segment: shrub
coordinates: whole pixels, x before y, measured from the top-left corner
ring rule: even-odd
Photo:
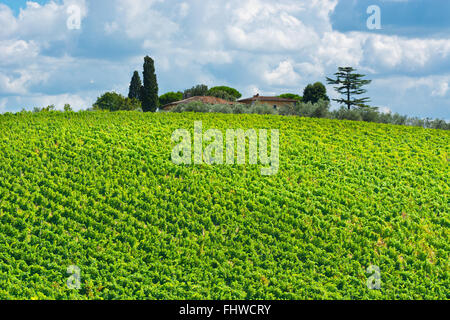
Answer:
[[[179,101],[183,99],[183,93],[181,92],[167,92],[159,97],[159,102],[160,106],[163,106],[174,102]]]
[[[197,112],[206,113],[210,112],[211,107],[210,106],[212,105],[205,104],[200,101],[195,101],[185,104],[181,104],[174,107],[171,111],[172,112],[178,113],[187,112]]]
[[[107,92],[100,97],[99,97],[93,107],[94,110],[122,111],[142,110],[141,102],[139,100],[132,98],[133,99],[127,98],[123,96],[114,92]]]
[[[226,93],[230,96],[234,98],[233,99],[229,101],[234,101],[242,97],[242,94],[237,90],[233,88],[225,86],[217,86],[210,89],[208,95],[212,95],[209,93],[216,91],[221,91]]]
[[[287,93],[283,94],[282,94],[278,96],[278,97],[286,99],[292,99],[296,100],[300,102],[302,101],[302,97],[297,94]]]
[[[363,121],[368,122],[378,122],[379,118],[379,114],[380,115],[376,108],[367,107],[365,108],[355,109],[359,111],[359,112]]]
[[[232,109],[231,105],[221,104],[214,104],[216,105],[211,105],[209,112],[220,113],[233,113],[233,109]]]
[[[50,105],[46,107],[42,108],[36,107],[33,109],[33,112],[46,112],[55,111],[56,109],[55,105],[51,104],[53,105]]]
[[[325,118],[329,116],[329,101],[323,100],[319,100],[319,102],[315,104],[313,104],[313,108],[312,112],[310,116],[316,118]]]
[[[333,115],[335,119],[344,120],[358,121],[362,121],[362,117],[359,111],[360,110],[354,109],[350,110],[346,109],[348,108],[342,107],[338,110],[333,112]]]
[[[225,91],[217,89],[212,89],[208,91],[207,95],[210,96],[215,97],[229,101],[235,101],[236,99],[236,98]]]
[[[230,106],[234,114],[240,114],[249,113],[249,106],[245,104],[235,104]]]
[[[403,116],[397,113],[392,116],[392,118],[393,124],[400,125],[405,125],[407,120],[407,116]]]
[[[183,97],[184,99],[195,96],[206,96],[208,92],[208,86],[202,84],[193,87],[190,89],[186,89],[183,94]]]
[[[250,106],[248,110],[249,111],[248,113],[264,115],[273,115],[278,114],[278,111],[271,106],[267,105],[268,104],[255,103],[254,105]]]

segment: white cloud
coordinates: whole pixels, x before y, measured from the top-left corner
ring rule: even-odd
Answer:
[[[15,22],[16,26],[15,34],[24,39],[31,39],[45,43],[52,41],[58,41],[70,39],[72,31],[67,28],[67,21],[71,15],[68,11],[69,6],[76,6],[79,10],[81,23],[87,15],[87,8],[85,0],[64,0],[62,4],[52,1],[42,5],[36,2],[31,1],[27,1],[25,9],[19,9],[21,10]]]
[[[176,22],[172,21],[164,14],[154,9],[153,7],[155,3],[162,2],[159,0],[117,0],[112,3],[115,8],[117,20],[115,22],[123,27],[128,37],[132,39],[136,39],[157,40],[166,39],[178,31],[178,26]]]
[[[367,62],[374,65],[387,69],[399,68],[410,71],[422,69],[430,64],[435,63],[445,62],[448,58],[450,54],[450,39],[406,39],[395,36],[375,35],[366,36],[364,49]]]
[[[290,85],[298,83],[300,81],[300,77],[295,71],[291,61],[282,61],[274,71],[265,72],[264,77],[266,81],[269,85]]]
[[[432,96],[444,97],[447,93],[449,90],[449,82],[444,80],[441,80],[440,82],[436,84],[436,90],[435,88],[432,92]]]
[[[339,66],[353,66],[375,80],[368,90],[376,105],[382,105],[396,112],[403,109],[395,105],[404,105],[394,97],[400,97],[419,111],[417,91],[440,103],[445,103],[449,90],[449,75],[450,38],[432,39],[416,39],[363,32],[344,33],[333,30],[330,17],[339,0],[312,0],[308,1],[288,0],[273,1],[267,0],[187,0],[182,2],[174,0],[97,0],[88,3],[84,0],[49,1],[43,5],[29,1],[16,17],[7,6],[0,4],[0,79],[0,99],[7,99],[5,107],[17,106],[18,98],[5,96],[22,96],[21,104],[50,104],[52,98],[62,106],[65,100],[72,100],[75,104],[89,106],[100,93],[111,88],[125,94],[132,71],[142,67],[142,56],[149,54],[155,59],[161,91],[181,90],[201,82],[210,85],[225,84],[236,87],[245,95],[290,92],[301,93],[303,86],[316,81],[325,82],[325,76],[331,76]],[[82,30],[67,30],[67,7],[76,4],[82,9]],[[332,90],[329,97],[337,97]],[[399,92],[391,91],[393,85]]]
[[[30,110],[34,107],[45,107],[49,105],[55,105],[56,109],[63,110],[64,104],[71,104],[72,109],[76,111],[86,109],[92,106],[92,96],[87,97],[74,94],[48,95],[36,94],[25,96],[12,96],[8,98],[11,101],[16,105],[19,110],[23,107]]]
[[[40,51],[39,47],[37,43],[33,41],[17,40],[0,40],[0,65],[12,65],[23,62],[23,61],[28,59],[32,59],[38,56]]]
[[[5,5],[0,3],[0,27],[1,25],[0,34],[0,39],[2,39],[7,38],[7,37],[12,35],[13,33],[17,28],[17,22],[14,16],[12,11],[9,7]]]
[[[179,13],[180,17],[185,17],[189,14],[190,6],[188,3],[184,2],[180,3],[182,4],[179,4]]]

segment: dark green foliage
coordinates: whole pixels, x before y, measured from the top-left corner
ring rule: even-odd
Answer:
[[[295,116],[317,118],[327,118],[332,119],[360,121],[421,127],[425,128],[449,130],[450,124],[443,120],[437,119],[436,120],[428,119],[409,118],[398,114],[381,113],[374,107],[352,109],[342,108],[330,112],[330,101],[321,100],[314,104],[309,102],[307,103],[300,102],[295,106],[284,106],[274,110],[271,106],[260,104],[251,105],[241,104],[228,105],[224,104],[215,105],[205,104],[199,101],[178,105],[169,111],[174,113],[189,112],[212,113],[253,114],[251,113],[263,114],[270,114],[288,116]]]
[[[303,117],[309,117],[326,118],[329,114],[329,101],[321,100],[317,101],[319,102],[313,104],[313,103],[309,102],[307,103],[303,102],[299,103],[294,107],[294,112],[291,114],[287,114],[290,115],[297,115]]]
[[[96,110],[120,111],[126,111],[139,110],[141,107],[141,102],[135,99],[126,98],[123,96],[114,92],[107,92],[97,99],[96,103],[93,105],[93,109]]]
[[[64,106],[64,110],[65,112],[69,112],[73,111],[70,105],[71,104],[65,104]]]
[[[159,102],[160,106],[163,106],[174,102],[179,101],[183,99],[183,93],[181,92],[167,92],[159,97]]]
[[[233,99],[236,100],[242,97],[242,94],[236,89],[226,86],[217,86],[210,89],[210,92],[218,91],[222,91],[235,98]],[[210,94],[209,94],[211,96],[215,96]]]
[[[363,94],[367,92],[367,90],[361,88],[371,83],[371,80],[365,80],[361,79],[366,76],[365,75],[354,73],[355,69],[351,67],[338,67],[339,71],[335,73],[336,79],[332,79],[327,77],[328,84],[336,85],[335,90],[339,93],[345,97],[341,99],[332,99],[341,104],[346,104],[349,111],[353,107],[369,107],[366,103],[371,101],[369,97],[361,98],[353,98],[353,96],[358,96]]]
[[[296,94],[288,93],[283,94],[279,95],[280,98],[289,99],[298,100],[296,101],[302,102],[303,100],[303,99],[300,95]]]
[[[342,120],[361,121],[363,120],[361,113],[357,110],[353,110],[342,107],[338,110],[333,112],[333,117],[336,119]]]
[[[41,108],[37,107],[36,106],[33,110],[33,112],[37,113],[35,112],[46,112],[55,111],[56,109],[55,105],[51,104],[53,105],[50,105],[46,107]]]
[[[142,84],[140,76],[138,71],[134,71],[134,73],[131,80],[129,88],[129,91],[128,98],[133,99],[133,98],[139,100],[142,98],[140,97]]]
[[[144,112],[155,112],[159,106],[158,87],[157,81],[157,77],[155,71],[154,60],[148,56],[144,57],[143,85],[141,88],[141,96],[142,108]]]
[[[378,122],[379,117],[379,113],[377,110],[377,108],[367,107],[365,108],[360,108],[359,111],[361,115],[362,121],[369,122]]]
[[[330,101],[329,96],[328,98],[326,88],[321,82],[317,82],[313,84],[309,84],[304,90],[302,100],[305,103],[311,102],[313,104],[318,102],[319,100]]]
[[[184,91],[183,98],[184,99],[196,96],[207,96],[208,90],[208,86],[203,84],[202,84],[195,86],[190,89],[187,89]]]
[[[217,89],[209,89],[206,95],[209,96],[215,97],[229,101],[234,101],[236,100],[235,96],[232,95],[225,91]]]

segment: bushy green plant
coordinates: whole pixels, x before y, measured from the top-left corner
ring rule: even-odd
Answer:
[[[235,101],[236,99],[236,98],[225,91],[219,89],[213,88],[215,89],[210,89],[207,93],[208,96],[210,96],[222,99],[229,101]]]
[[[139,100],[132,98],[126,98],[120,94],[113,92],[107,92],[99,97],[95,103],[94,102],[93,109],[96,110],[121,111],[126,111],[139,110],[142,108],[141,103]]]
[[[206,113],[210,112],[211,109],[211,105],[207,104],[202,103],[204,102],[198,101],[194,101],[184,104],[180,104],[171,109],[171,112],[177,113],[186,112],[195,112]]]
[[[230,106],[232,105],[220,104],[213,104],[215,105],[211,105],[209,112],[219,113],[223,113],[227,114],[229,113],[233,113],[233,108]]]
[[[233,88],[226,86],[217,86],[212,88],[211,88],[208,93],[208,95],[215,96],[210,93],[214,93],[216,91],[226,92],[228,95],[232,97],[232,100],[229,101],[234,101],[242,97],[242,95],[239,91],[234,88]]]
[[[329,115],[329,108],[330,106],[329,101],[325,100],[320,100],[315,104],[313,106],[313,110],[310,116],[314,118],[327,118]]]
[[[35,107],[33,110],[33,112],[37,113],[38,112],[47,112],[56,111],[56,109],[55,105],[51,104],[53,105],[48,105],[47,107],[39,108],[40,107]]]
[[[291,93],[287,93],[279,95],[280,98],[289,99],[297,100],[297,101],[301,102],[303,98],[300,95]]]
[[[177,113],[185,112],[218,113],[227,113],[240,114],[244,113],[251,114],[267,114],[289,116],[295,116],[317,118],[326,118],[342,120],[373,122],[388,124],[416,126],[427,128],[441,129],[446,130],[450,130],[450,123],[446,123],[444,120],[436,119],[437,120],[427,119],[410,118],[398,114],[384,113],[380,113],[377,108],[369,107],[363,107],[350,110],[344,107],[330,112],[330,101],[320,100],[314,104],[310,102],[306,103],[302,102],[292,105],[281,106],[276,109],[269,105],[260,103],[252,105],[243,104],[223,105],[215,105],[205,104],[200,101],[193,102],[176,106],[170,111]]]
[[[233,114],[241,114],[248,113],[249,105],[245,104],[234,104],[230,106]]]
[[[159,105],[162,106],[175,102],[179,101],[183,99],[183,93],[181,92],[167,92],[159,97]]]
[[[358,121],[362,121],[362,116],[358,109],[352,109],[350,110],[344,107],[341,107],[340,109],[333,112],[332,114],[335,119],[344,120]]]
[[[248,111],[253,114],[268,115],[274,115],[278,114],[278,111],[272,106],[262,103],[255,103],[249,107]]]
[[[190,89],[186,89],[183,94],[183,98],[185,99],[190,97],[199,96],[206,96],[208,92],[208,86],[203,84],[202,84],[194,86]]]
[[[362,120],[362,121],[369,122],[378,122],[379,118],[379,113],[376,108],[368,107],[363,107],[365,108],[354,109],[356,110],[360,113]]]

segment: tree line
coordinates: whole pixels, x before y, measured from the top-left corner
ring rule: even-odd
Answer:
[[[368,92],[364,87],[370,84],[371,80],[364,79],[365,75],[357,73],[353,67],[339,67],[338,71],[334,74],[335,78],[326,77],[327,84],[332,85],[341,98],[331,99],[344,107],[338,110],[329,111],[330,98],[327,94],[326,86],[321,82],[309,84],[303,89],[302,95],[294,93],[283,93],[277,97],[298,100],[300,110],[288,112],[293,115],[365,121],[385,123],[402,124],[434,128],[448,129],[449,125],[443,120],[421,119],[398,115],[384,114],[378,111],[378,108],[368,105],[371,101],[369,97],[361,97]],[[128,98],[114,92],[107,92],[100,96],[93,105],[93,110],[124,111],[130,111],[137,110],[145,112],[155,112],[162,106],[196,96],[211,96],[234,102],[241,98],[242,94],[236,89],[226,86],[217,86],[210,88],[204,84],[197,85],[183,91],[168,92],[158,97],[158,84],[154,61],[151,57],[145,56],[143,65],[142,80],[139,71],[134,71],[129,85]],[[199,107],[198,104],[181,107],[175,110],[186,110],[191,111],[206,110],[206,112],[214,112],[213,110],[222,110],[225,105],[211,108],[204,106]],[[265,108],[258,106],[256,111],[238,106],[232,110],[224,112],[239,112],[260,113],[266,113]],[[41,109],[35,107],[35,111],[52,111],[56,108],[52,105]],[[64,110],[71,111],[70,105],[65,105]]]
[[[217,86],[210,88],[204,84],[197,85],[183,91],[168,92],[158,97],[158,84],[155,69],[154,60],[147,55],[144,59],[142,81],[139,71],[134,71],[130,83],[127,98],[115,92],[108,92],[99,97],[93,106],[94,110],[124,111],[139,110],[146,112],[155,112],[162,106],[196,96],[211,96],[234,102],[241,98],[242,94],[236,89],[228,86]],[[282,98],[294,99],[300,102],[310,103],[316,103],[321,100],[330,101],[326,91],[325,85],[320,82],[306,85],[302,96],[292,93],[285,93],[278,96]]]

